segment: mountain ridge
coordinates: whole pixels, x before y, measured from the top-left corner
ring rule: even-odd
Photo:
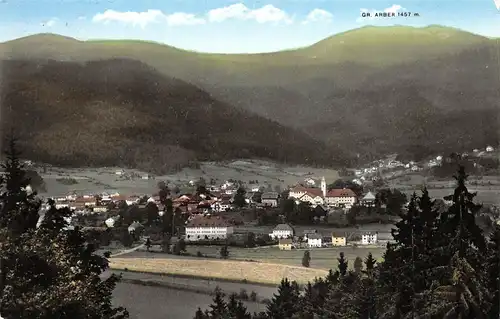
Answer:
[[[185,51],[156,43],[127,41],[101,41],[75,42],[64,38],[60,41],[38,41],[36,36],[19,42],[0,44],[0,50],[6,59],[51,59],[84,63],[117,57],[141,61],[165,76],[179,79],[200,88],[210,94],[211,98],[307,134],[311,139],[308,143],[325,143],[340,154],[366,153],[375,157],[386,153],[405,152],[409,149],[416,150],[418,146],[428,146],[428,152],[441,152],[442,145],[450,143],[450,148],[468,148],[482,143],[496,144],[498,137],[490,127],[496,119],[494,111],[498,109],[499,94],[493,88],[500,86],[500,41],[473,34],[459,29],[437,26],[421,28],[397,26],[393,27],[366,27],[330,37],[306,48],[263,54],[207,54]],[[466,129],[460,134],[459,123],[445,126],[447,115],[457,121],[474,120],[472,125],[485,128],[477,131]],[[382,38],[372,35],[385,34]],[[421,122],[423,117],[429,122]]]

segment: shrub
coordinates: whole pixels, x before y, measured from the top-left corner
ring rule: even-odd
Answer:
[[[246,290],[242,288],[240,291],[239,296],[240,299],[247,300],[249,299],[249,296]]]
[[[254,291],[253,290],[250,294],[250,300],[254,302],[258,301],[257,300],[257,293]]]

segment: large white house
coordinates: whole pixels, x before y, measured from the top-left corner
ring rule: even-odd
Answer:
[[[346,189],[333,189],[328,192],[325,197],[325,202],[328,206],[335,207],[341,207],[350,208],[357,202],[357,197],[355,193],[350,189],[344,188]]]
[[[307,243],[308,247],[322,247],[322,236],[319,234],[310,234],[307,238]]]
[[[229,224],[227,220],[218,216],[200,216],[193,219],[186,225],[186,241],[218,240],[226,239],[234,232],[233,227]]]
[[[369,232],[362,235],[362,241],[361,241],[363,245],[376,244],[377,244],[378,238],[378,232],[372,233]]]
[[[278,224],[273,230],[273,231],[269,236],[273,239],[277,239],[293,237],[294,233],[294,229],[289,225],[287,224]]]

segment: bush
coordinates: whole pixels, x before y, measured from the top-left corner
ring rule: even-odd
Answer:
[[[249,298],[249,296],[246,290],[242,288],[240,291],[239,296],[240,299],[244,300],[248,300]]]
[[[196,256],[199,257],[204,257],[204,255],[199,251],[198,250]]]
[[[254,291],[253,290],[250,294],[250,300],[254,302],[258,301],[257,300],[257,293]]]

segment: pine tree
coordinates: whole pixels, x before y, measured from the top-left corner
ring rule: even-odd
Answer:
[[[498,318],[500,314],[499,315],[500,306],[499,302],[500,294],[499,296],[500,284],[500,225],[496,224],[493,232],[490,237],[488,244],[488,255],[484,269],[484,276],[487,283],[487,287],[490,292],[490,301],[491,305],[490,312],[488,318]]]
[[[251,319],[251,315],[247,312],[247,308],[244,306],[242,302],[236,299],[237,295],[234,293],[230,295],[230,297],[227,306],[229,318],[234,319]]]
[[[373,274],[374,269],[375,267],[376,261],[373,257],[372,253],[370,252],[365,260],[365,272],[369,275]]]
[[[340,275],[341,276],[345,276],[347,272],[348,266],[348,262],[345,258],[345,256],[343,252],[340,252],[340,257],[336,260],[338,260],[338,267]]]
[[[290,319],[296,313],[300,311],[300,292],[298,284],[295,281],[291,282],[286,278],[282,280],[277,292],[274,295],[272,299],[268,304],[266,313],[269,318],[278,319]]]
[[[227,305],[224,299],[224,293],[217,287],[215,290],[215,295],[214,295],[212,304],[210,305],[210,309],[209,313],[211,318],[215,319],[219,319],[223,318],[227,311]]]
[[[481,208],[481,205],[472,202],[477,193],[470,193],[465,185],[467,177],[463,166],[460,166],[457,175],[453,177],[457,180],[457,186],[454,192],[451,196],[453,203],[451,207],[443,214],[439,231],[446,236],[442,244],[445,245],[451,238],[451,243],[448,244],[448,261],[453,256],[455,251],[459,251],[461,257],[466,257],[469,263],[475,268],[479,268],[484,260],[480,257],[486,255],[486,241],[482,231],[477,225],[475,221],[475,216]],[[477,247],[474,249],[468,249],[468,247]]]
[[[5,318],[110,318],[115,319],[128,317],[128,313],[122,308],[113,308],[111,302],[113,290],[119,278],[113,275],[103,281],[100,276],[108,267],[107,259],[96,254],[96,246],[87,242],[85,237],[79,229],[70,230],[65,220],[72,213],[67,209],[56,209],[53,202],[49,203],[49,208],[39,222],[38,210],[40,201],[26,190],[29,181],[25,179],[24,169],[20,163],[14,139],[10,139],[5,166],[5,176],[2,180],[3,189],[0,195],[1,212],[0,217],[0,236],[2,244],[0,248],[2,280],[0,284],[1,302],[0,314]]]
[[[384,262],[379,265],[378,277],[379,281],[378,288],[379,293],[377,306],[379,313],[389,318],[394,317],[399,313],[404,316],[414,311],[414,298],[421,275],[416,264],[420,257],[418,249],[424,228],[418,207],[418,198],[415,192],[411,197],[407,212],[400,214],[401,220],[396,224],[396,228],[392,230],[392,233],[395,243],[387,245],[387,249],[384,255]]]
[[[488,250],[486,245],[486,241],[481,229],[476,225],[475,216],[482,206],[474,203],[473,200],[476,194],[470,193],[465,185],[467,177],[464,168],[460,167],[456,176],[457,184],[454,193],[446,198],[453,200],[453,204],[440,217],[438,232],[441,236],[436,238],[436,247],[433,251],[433,259],[434,267],[433,276],[435,283],[433,287],[422,294],[421,299],[427,305],[422,309],[429,309],[430,313],[434,315],[469,318],[484,318],[489,310],[491,297],[487,291],[488,285],[488,280],[482,276]]]

